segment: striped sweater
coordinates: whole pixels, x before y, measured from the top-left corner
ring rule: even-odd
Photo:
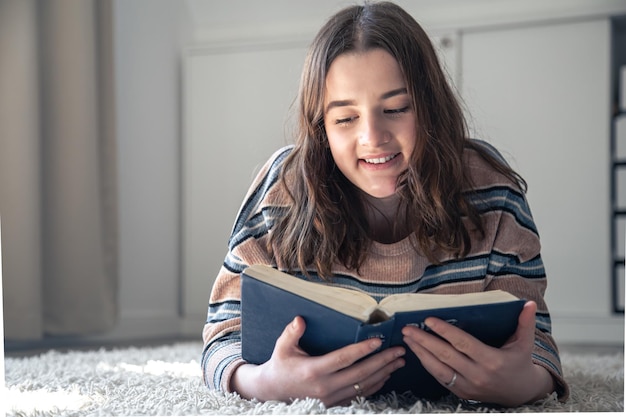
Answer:
[[[460,293],[503,289],[517,296],[537,302],[536,335],[532,359],[551,373],[557,383],[559,397],[565,401],[570,391],[563,378],[557,347],[551,335],[551,321],[544,297],[547,281],[540,253],[540,240],[525,195],[508,180],[496,172],[473,151],[467,149],[465,157],[475,188],[470,195],[472,203],[479,209],[484,225],[484,237],[476,233],[471,234],[472,244],[471,251],[466,257],[458,259],[450,257],[435,265],[416,252],[409,238],[393,244],[371,243],[367,258],[358,273],[339,264],[334,265],[332,284],[360,290],[379,300],[390,294],[413,292],[436,293]],[[279,178],[282,163],[293,147],[285,147],[274,154],[259,172],[246,196],[234,225],[226,257],[215,282],[210,297],[207,320],[203,330],[204,347],[201,360],[204,382],[210,388],[230,391],[230,378],[238,366],[244,363],[241,356],[240,273],[250,264],[267,264],[282,269],[267,252],[267,241],[276,215],[289,203]],[[496,155],[497,151],[486,144],[480,142]],[[318,279],[314,271],[309,271],[313,280]]]

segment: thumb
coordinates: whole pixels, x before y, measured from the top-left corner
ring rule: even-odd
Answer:
[[[525,304],[518,318],[518,325],[516,331],[507,344],[520,343],[531,350],[534,343],[536,323],[535,314],[536,316],[537,306],[534,301],[527,301]]]
[[[296,350],[303,353],[299,346],[299,341],[305,332],[306,326],[304,319],[300,316],[296,316],[293,321],[288,324],[283,331],[280,337],[277,339],[274,351],[275,354],[284,354]]]

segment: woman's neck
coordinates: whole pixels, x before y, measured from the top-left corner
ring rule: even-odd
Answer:
[[[398,211],[400,207],[400,197],[396,194],[383,198],[376,198],[364,193],[363,192],[366,208],[366,214],[368,222],[370,237],[375,241],[385,244],[389,244],[398,242],[405,238],[410,232],[407,227],[404,218],[398,216]]]

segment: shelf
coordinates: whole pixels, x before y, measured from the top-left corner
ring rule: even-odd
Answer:
[[[623,52],[626,40],[626,16],[612,19],[612,37],[613,41],[612,54],[612,83],[615,101],[612,105],[615,110],[612,116],[610,134],[611,162],[610,166],[611,178],[611,241],[613,313],[624,314],[625,261],[623,251],[623,236],[621,228],[625,226],[623,221],[626,217],[626,209],[624,205],[623,183],[625,179],[624,175],[626,163],[624,135],[625,121],[624,98],[619,94],[625,94],[623,68],[626,64],[626,56]]]

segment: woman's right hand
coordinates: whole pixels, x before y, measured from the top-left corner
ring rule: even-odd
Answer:
[[[243,397],[250,399],[255,398],[262,401],[273,400],[288,402],[294,399],[307,397],[320,399],[327,407],[340,404],[348,404],[358,396],[368,397],[380,390],[392,373],[404,365],[404,348],[400,347],[389,348],[360,361],[359,360],[375,352],[381,345],[380,339],[371,339],[350,345],[321,356],[310,356],[299,347],[299,341],[304,333],[306,326],[302,317],[296,317],[285,329],[277,341],[271,359],[262,365],[243,364],[236,370],[231,380],[231,389]]]

